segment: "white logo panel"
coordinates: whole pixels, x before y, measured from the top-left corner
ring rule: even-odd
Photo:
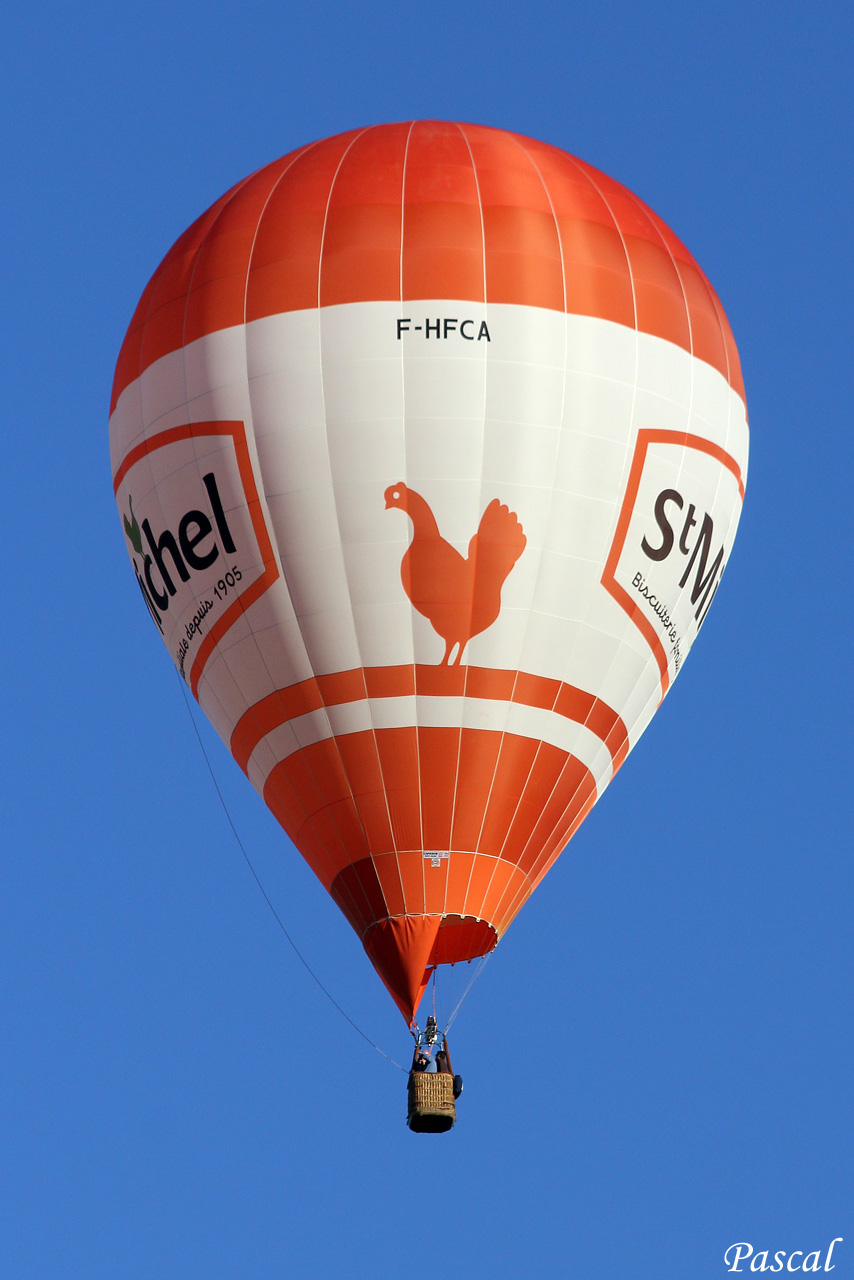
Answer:
[[[655,654],[661,673],[662,695],[676,676],[704,620],[719,585],[734,540],[744,491],[740,470],[734,459],[718,446],[700,437],[678,432],[640,431],[619,520],[602,583],[638,626]]]
[[[131,562],[145,602],[182,676],[196,692],[202,669],[216,644],[278,575],[253,476],[242,421],[191,424],[160,432],[132,450],[121,464],[114,483]]]

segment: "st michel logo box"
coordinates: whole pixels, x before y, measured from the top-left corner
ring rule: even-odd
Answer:
[[[700,629],[717,590],[731,550],[745,486],[738,464],[725,450],[703,438],[677,432],[646,430],[639,432],[614,539],[602,577],[602,585],[632,619],[652,649],[660,670],[662,697],[674,679]]]
[[[160,630],[178,668],[195,693],[204,665],[218,641],[242,614],[279,576],[260,503],[242,421],[189,424],[158,433],[130,451],[115,474],[114,487],[134,571],[149,612]]]

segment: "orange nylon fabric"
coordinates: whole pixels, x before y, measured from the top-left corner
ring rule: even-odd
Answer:
[[[426,967],[441,923],[441,915],[418,917],[405,917],[383,920],[374,925],[363,940],[365,949],[375,968],[407,1021],[411,1023],[432,971]]]
[[[193,224],[164,258],[142,296],[120,352],[111,403],[153,362],[199,337],[237,324],[286,311],[362,301],[442,298],[528,305],[607,319],[671,341],[715,367],[744,398],[739,361],[731,331],[713,289],[687,250],[652,211],[618,182],[556,148],[500,129],[433,121],[371,126],[306,146],[270,164],[227,193]]]
[[[591,772],[571,755],[551,745],[505,732],[416,726],[352,733],[315,743],[273,767],[264,789],[265,802],[350,922],[400,1007],[407,1003],[426,965],[469,960],[491,949],[546,874],[594,804],[597,792]],[[379,922],[397,923],[430,917],[437,923],[422,956],[423,933],[409,933],[375,934]],[[424,852],[436,848],[453,854],[433,868]],[[368,942],[379,936],[395,939],[400,951],[394,965],[389,959],[390,943]]]
[[[273,768],[264,790],[264,800],[359,935],[378,972],[407,1018],[415,1012],[405,1008],[426,966],[470,960],[492,949],[592,807],[597,793],[591,773],[565,751],[521,737],[470,729],[419,728],[346,734],[305,748]],[[324,706],[409,693],[491,696],[555,711],[595,732],[610,750],[615,772],[627,755],[628,737],[622,719],[602,702],[560,682],[514,672],[439,665],[352,671],[320,676],[269,696],[246,713],[232,733],[231,752],[244,771],[255,745],[280,723]],[[437,922],[424,956],[412,932],[376,933],[378,922],[426,917]],[[436,867],[425,863],[424,849],[454,850],[454,857]]]

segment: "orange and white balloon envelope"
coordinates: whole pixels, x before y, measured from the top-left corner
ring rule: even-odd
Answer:
[[[748,429],[738,355],[719,300],[692,257],[662,221],[624,187],[561,150],[502,130],[422,120],[357,130],[300,148],[233,187],[175,243],[142,295],[119,356],[109,419],[114,483],[126,544],[144,602],[178,669],[232,754],[359,935],[367,953],[407,1020],[412,1019],[431,968],[491,951],[624,761],[681,668],[717,591],[739,523],[747,467]]]

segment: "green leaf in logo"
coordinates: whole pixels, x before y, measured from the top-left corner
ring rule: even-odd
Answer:
[[[127,516],[123,516],[124,529],[127,536],[137,554],[142,554],[142,538],[139,524],[133,512],[131,495],[128,499],[131,521],[129,522]]]

